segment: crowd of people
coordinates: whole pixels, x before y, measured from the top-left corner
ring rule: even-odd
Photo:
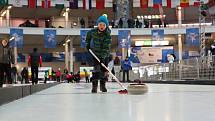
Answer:
[[[142,19],[137,19],[139,18],[134,19],[128,18],[130,19],[121,18],[118,20],[111,20],[109,23],[109,25],[113,28],[153,28],[153,25],[158,25],[160,28],[162,25],[162,21],[159,19],[154,20]],[[80,27],[83,28],[94,28],[95,24],[96,26],[96,21],[93,21],[89,20],[88,22],[88,26],[86,26],[85,21],[82,17],[79,22],[80,23]],[[164,27],[166,27],[167,23],[165,21],[164,23]]]

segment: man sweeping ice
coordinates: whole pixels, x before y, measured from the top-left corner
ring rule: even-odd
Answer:
[[[99,79],[100,81],[100,90],[103,92],[107,92],[107,90],[105,84],[108,79],[107,76],[107,71],[103,66],[102,68],[101,63],[105,64],[107,67],[107,65],[109,61],[110,52],[111,44],[111,37],[110,33],[109,24],[107,17],[107,15],[103,14],[105,15],[100,16],[97,21],[97,27],[91,30],[87,33],[86,40],[86,46],[87,50],[92,50],[93,53],[99,58],[100,62],[95,59],[94,59],[92,63],[93,63],[94,69],[92,77],[92,93],[97,93],[98,81]]]

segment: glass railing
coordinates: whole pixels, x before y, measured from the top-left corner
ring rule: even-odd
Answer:
[[[11,27],[32,27],[49,28],[65,28],[66,22],[63,20],[56,20],[52,21],[40,20],[37,21],[37,24],[35,24],[35,20],[29,20],[29,21],[22,19],[12,18],[8,21],[5,19],[0,20],[0,27],[7,27],[8,25]],[[124,23],[122,26],[118,26],[118,25],[116,22],[113,26],[113,23],[111,23],[109,24],[111,28],[164,28],[178,28],[178,26],[177,21],[172,21],[174,22],[169,22],[172,24],[165,24],[165,26],[161,25],[160,25],[156,22],[155,22],[151,25],[150,26],[142,24],[143,25],[138,26],[134,25],[130,26],[128,26],[128,23]],[[71,20],[67,22],[68,28],[94,28],[95,26],[95,22],[89,22],[88,25],[85,21],[86,24],[85,25],[81,25],[77,20]],[[187,21],[182,21],[182,27],[199,27],[200,24],[199,24],[197,20],[194,20],[196,21],[192,23]],[[215,19],[210,19],[212,20],[207,20],[207,22],[206,23],[202,23],[202,25],[207,26],[215,25]]]
[[[182,60],[179,64],[179,62],[170,63],[166,63],[151,65],[145,66],[133,67],[134,69],[132,73],[135,72],[137,76],[134,78],[150,81],[157,81],[162,80],[160,81],[177,80],[215,80],[215,56],[207,56],[205,57],[201,57],[188,59]],[[136,69],[136,73],[135,71]]]

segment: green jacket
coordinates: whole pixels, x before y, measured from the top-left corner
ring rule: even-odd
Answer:
[[[110,30],[108,29],[107,28],[106,32],[102,33],[98,33],[98,28],[96,28],[91,30],[87,33],[86,40],[86,48],[88,49],[92,49],[92,50],[96,55],[97,57],[101,59],[106,59],[104,58],[109,57],[110,53],[111,43],[111,39]]]

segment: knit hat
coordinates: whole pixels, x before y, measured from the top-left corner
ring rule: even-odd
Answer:
[[[98,18],[97,21],[97,25],[102,22],[103,24],[104,22],[107,28],[109,25],[108,18],[107,20],[107,16],[108,15],[104,14]]]

